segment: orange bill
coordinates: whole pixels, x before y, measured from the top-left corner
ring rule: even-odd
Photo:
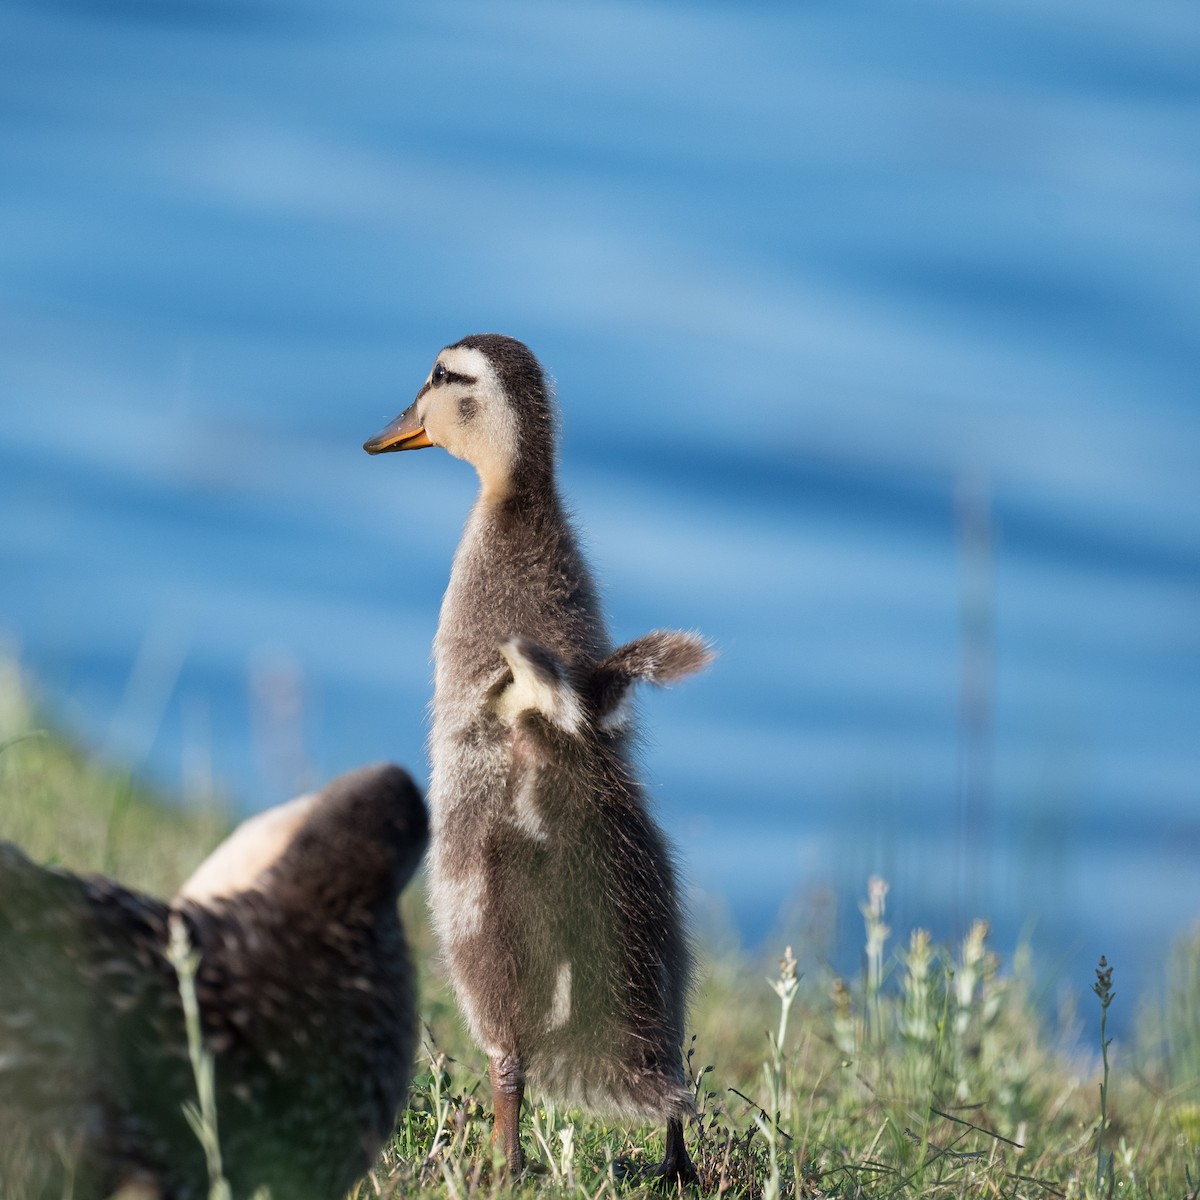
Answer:
[[[416,414],[415,402],[381,431],[364,443],[363,450],[372,455],[381,453],[425,448],[433,445]]]

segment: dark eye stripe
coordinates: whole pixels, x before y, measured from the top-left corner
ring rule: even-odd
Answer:
[[[467,385],[475,385],[478,381],[476,377],[447,371],[444,377],[444,382],[449,383],[455,383]]]

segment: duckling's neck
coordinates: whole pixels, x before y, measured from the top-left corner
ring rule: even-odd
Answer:
[[[591,576],[552,478],[536,488],[517,486],[502,495],[482,488],[464,531],[443,603],[435,647],[437,703],[454,696],[476,702],[478,689],[489,686],[505,666],[498,647],[513,637],[525,637],[550,650],[569,663],[603,657],[609,648],[609,640]]]
[[[558,527],[570,528],[564,506],[553,478],[541,480],[533,487],[526,478],[506,476],[486,481],[482,480],[468,529],[479,520],[492,526],[499,525],[520,537],[520,531]]]
[[[523,455],[513,462],[506,454],[475,463],[480,482],[477,505],[498,506],[514,503],[528,512],[551,507],[562,511],[555,480],[553,454],[543,449],[542,453]]]

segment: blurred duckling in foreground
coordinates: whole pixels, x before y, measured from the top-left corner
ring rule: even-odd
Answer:
[[[666,1120],[667,1153],[658,1173],[677,1180],[695,1177],[683,1140],[682,1119],[693,1107],[681,1053],[691,961],[670,848],[650,814],[633,766],[633,715],[624,703],[630,684],[640,678],[664,683],[704,666],[711,655],[692,635],[658,633],[613,652],[594,585],[556,487],[554,411],[541,366],[524,344],[499,334],[474,335],[442,350],[412,405],[364,447],[370,454],[438,445],[477,468],[481,486],[455,557],[437,631],[432,735],[430,904],[459,1002],[473,1035],[489,1056],[495,1113],[494,1136],[514,1173],[524,1166],[518,1126],[526,1076],[560,1098],[597,1110]]]
[[[218,1127],[224,1173],[235,1197],[248,1197],[265,1184],[277,1198],[337,1198],[370,1167],[407,1093],[415,1041],[414,977],[397,908],[400,893],[417,868],[427,841],[427,819],[419,792],[402,768],[382,765],[349,772],[319,792],[252,818],[215,851],[170,906],[111,881],[33,865],[15,846],[0,842],[0,1144],[11,1179],[0,1178],[0,1194],[92,1200],[124,1187],[164,1200],[204,1200],[210,1189],[204,1153],[184,1114],[183,1104],[196,1101],[197,1085],[189,1058],[179,980],[167,954],[173,926],[200,958],[194,979],[205,1048],[213,1056]]]

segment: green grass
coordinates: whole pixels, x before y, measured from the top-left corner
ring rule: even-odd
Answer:
[[[16,843],[35,861],[60,865],[80,873],[102,873],[114,876],[130,886],[157,895],[169,894],[228,832],[232,821],[226,809],[214,804],[182,806],[138,786],[127,771],[95,761],[50,726],[37,711],[15,665],[0,658],[0,839]]]
[[[1037,990],[1026,954],[1002,964],[988,947],[986,923],[978,922],[959,946],[940,946],[923,930],[910,931],[895,948],[887,922],[887,885],[872,880],[864,907],[863,977],[844,981],[817,969],[802,978],[790,950],[764,968],[755,956],[733,948],[701,949],[687,1055],[699,1112],[686,1133],[706,1197],[1093,1197],[1200,1198],[1200,935],[1179,943],[1164,1003],[1145,1018],[1137,1048],[1107,1043],[1107,1006],[1123,1002],[1119,968],[1078,1017],[1088,1034],[1083,1051],[1046,1024],[1033,1000]],[[636,1171],[662,1156],[662,1129],[598,1120],[556,1107],[535,1094],[524,1122],[525,1147],[539,1167],[514,1185],[491,1153],[486,1060],[465,1035],[437,958],[418,887],[403,902],[422,977],[423,1037],[409,1105],[372,1173],[351,1194],[359,1200],[424,1192],[440,1200],[549,1194],[591,1200],[643,1191]],[[99,766],[40,725],[12,672],[0,681],[0,836],[21,843],[32,856],[84,871],[104,870],[153,893],[169,894],[228,828],[224,813],[184,809],[140,792],[122,772]]]

